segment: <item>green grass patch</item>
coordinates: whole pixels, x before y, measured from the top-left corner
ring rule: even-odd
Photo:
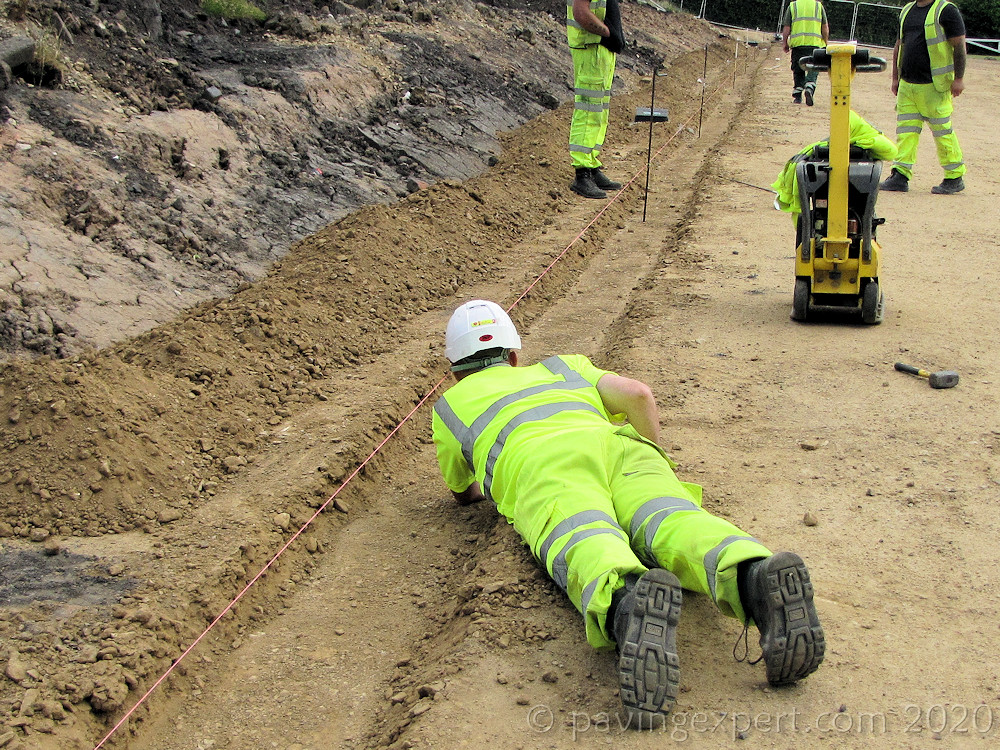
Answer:
[[[261,9],[247,0],[201,0],[201,7],[207,14],[229,20],[250,20],[261,21],[266,20],[267,14]]]

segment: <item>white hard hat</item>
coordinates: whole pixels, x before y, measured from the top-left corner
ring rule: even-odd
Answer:
[[[499,348],[506,349],[521,349],[521,341],[516,329],[508,314],[494,302],[482,300],[473,300],[458,307],[452,315],[446,330],[446,356],[450,362],[455,363],[482,351]]]

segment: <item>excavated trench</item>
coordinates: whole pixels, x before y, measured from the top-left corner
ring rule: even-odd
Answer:
[[[533,651],[574,651],[575,614],[493,508],[455,508],[437,479],[425,408],[392,439],[350,495],[351,520],[336,533],[318,530],[327,553],[310,568],[308,579],[282,599],[283,612],[259,627],[258,639],[227,657],[225,670],[238,675],[255,674],[255,685],[240,687],[219,676],[200,680],[212,686],[197,698],[175,697],[171,710],[156,711],[139,734],[142,747],[165,750],[239,731],[235,748],[266,742],[274,736],[274,720],[258,716],[260,700],[276,691],[287,694],[281,703],[284,719],[299,737],[335,739],[345,747],[411,747],[420,744],[418,717],[440,706],[440,699],[502,654],[530,674]],[[708,105],[715,121],[703,138],[669,150],[654,176],[672,181],[670,208],[645,229],[655,250],[622,253],[615,240],[617,232],[634,231],[641,204],[641,190],[629,190],[595,226],[587,241],[574,246],[515,309],[529,351],[553,352],[567,339],[587,341],[587,354],[605,366],[624,356],[644,317],[633,292],[653,286],[665,260],[677,257],[697,209],[704,183],[711,176],[713,154],[746,103],[741,99]],[[608,661],[595,654],[589,696],[605,703],[613,696]],[[414,363],[406,346],[372,365],[389,380],[403,378]],[[508,249],[507,266],[541,268],[531,240]],[[549,234],[571,240],[575,222],[588,217],[576,209],[559,218]],[[508,278],[485,284],[482,295],[509,300],[519,287]],[[414,321],[411,335],[441,323],[441,311]],[[641,169],[641,140],[630,136],[628,164]],[[166,725],[180,721],[180,735],[165,736]],[[550,668],[527,681],[557,679]],[[441,367],[430,360],[418,363],[437,376]],[[690,112],[691,102],[677,102],[678,112]],[[633,107],[642,94],[628,98]]]

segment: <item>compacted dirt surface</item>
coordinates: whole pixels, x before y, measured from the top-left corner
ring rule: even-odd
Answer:
[[[494,162],[359,208],[297,243],[241,286],[177,313],[139,323],[145,334],[68,338],[63,358],[33,357],[31,348],[14,350],[0,373],[0,747],[187,749],[661,747],[667,742],[700,747],[991,747],[1000,735],[996,558],[1000,434],[995,418],[999,271],[990,261],[999,184],[988,163],[1000,93],[992,61],[973,59],[954,121],[970,166],[963,195],[930,195],[941,174],[926,134],[910,193],[879,196],[886,320],[872,327],[847,317],[791,322],[794,229],[787,215],[773,210],[769,185],[789,156],[828,133],[829,83],[822,76],[815,108],[792,106],[787,58],[760,33],[715,29],[689,18],[627,3],[664,72],[656,81],[656,106],[670,109],[669,123],[633,123],[635,110],[650,105],[651,67],[635,59],[620,70],[605,154],[606,172],[629,183],[606,202],[574,197],[565,150],[570,106],[540,107],[520,129],[494,133]],[[680,478],[705,486],[705,505],[774,548],[797,550],[810,566],[827,642],[826,662],[794,688],[768,688],[762,666],[739,662],[742,628],[699,595],[687,595],[680,626],[681,694],[667,724],[645,733],[623,728],[613,655],[590,650],[577,614],[491,506],[457,507],[437,475],[428,426],[434,389],[448,386],[442,331],[453,307],[476,296],[512,305],[529,363],[557,352],[583,352],[604,366],[651,383],[660,403],[664,447],[677,459]],[[856,76],[853,107],[891,135],[895,118],[887,73]],[[943,391],[892,369],[895,361],[960,372],[959,386]],[[750,659],[760,652],[750,629]]]

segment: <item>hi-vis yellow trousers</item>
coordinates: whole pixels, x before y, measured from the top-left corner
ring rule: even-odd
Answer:
[[[613,648],[614,638],[605,619],[613,592],[623,585],[626,574],[642,575],[649,567],[664,567],[676,574],[685,589],[710,595],[722,612],[743,621],[747,618],[740,602],[737,583],[737,563],[772,555],[766,547],[726,520],[714,516],[701,508],[701,487],[677,480],[667,454],[627,425],[615,431],[584,430],[560,438],[559,449],[532,480],[548,478],[544,488],[536,486],[530,497],[519,498],[510,520],[547,571],[584,616],[587,641],[597,649]]]
[[[958,178],[966,173],[962,150],[952,126],[953,98],[950,91],[938,92],[932,84],[912,84],[900,79],[896,101],[897,123],[896,131],[898,154],[892,166],[909,180],[912,176],[917,154],[917,149],[923,122],[927,122],[933,136],[938,158],[947,178]]]
[[[571,48],[574,70],[574,108],[569,137],[569,148],[573,168],[594,168],[603,165],[598,157],[603,145],[608,125],[611,93],[616,60],[616,55],[600,44],[592,44],[582,48]]]

